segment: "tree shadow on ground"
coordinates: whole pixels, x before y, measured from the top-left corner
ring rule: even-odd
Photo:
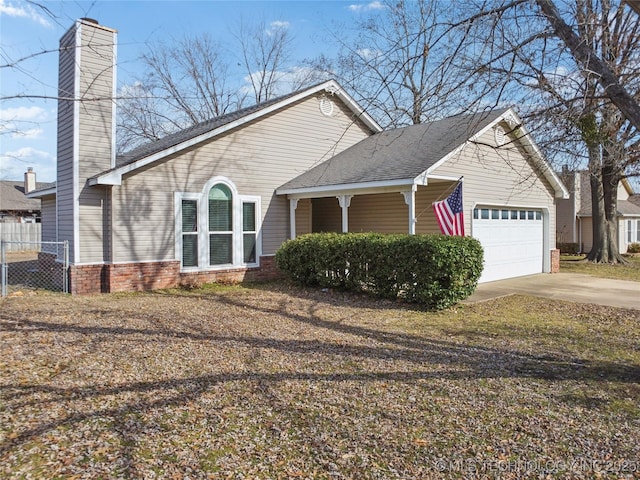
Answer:
[[[538,355],[515,350],[464,344],[399,332],[391,332],[322,318],[318,313],[322,303],[313,295],[301,311],[299,302],[295,302],[297,311],[293,311],[288,293],[271,305],[256,304],[250,296],[175,292],[151,294],[210,302],[212,311],[223,308],[251,311],[263,316],[272,316],[318,331],[318,338],[276,338],[265,335],[225,334],[190,330],[188,322],[145,328],[89,326],[81,322],[73,324],[37,320],[16,315],[0,317],[0,328],[6,332],[32,330],[80,334],[99,341],[118,342],[132,336],[144,336],[144,341],[167,343],[167,348],[177,339],[241,345],[258,350],[274,350],[307,358],[315,355],[335,358],[336,365],[345,358],[363,361],[361,371],[295,371],[281,372],[245,371],[211,374],[161,380],[131,382],[119,385],[92,385],[70,387],[42,384],[5,383],[0,386],[1,397],[15,409],[34,405],[71,402],[84,399],[135,393],[137,398],[112,408],[97,409],[86,412],[72,412],[62,418],[34,425],[0,444],[0,454],[5,454],[21,444],[62,426],[70,427],[93,418],[118,418],[136,411],[148,411],[167,406],[182,405],[196,399],[212,387],[231,382],[252,382],[267,386],[290,381],[342,383],[347,382],[403,382],[410,383],[443,379],[462,380],[505,378],[526,378],[555,381],[571,380],[636,384],[640,382],[640,366],[611,362],[574,359],[548,354]],[[366,371],[366,359],[391,361],[389,370]],[[132,451],[135,439],[128,434],[126,426],[116,422],[115,426]],[[99,310],[95,314],[120,320],[122,313],[115,310]],[[130,312],[126,318],[148,322],[149,318],[140,313]],[[386,301],[376,307],[391,310],[405,307]],[[342,301],[332,297],[332,305],[340,307]],[[328,334],[339,334],[339,341],[329,338]],[[361,304],[372,307],[364,296]],[[355,302],[350,297],[348,306],[353,307]]]

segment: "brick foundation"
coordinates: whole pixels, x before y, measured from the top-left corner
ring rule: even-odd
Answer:
[[[264,256],[260,258],[260,267],[250,268],[242,268],[218,271],[180,273],[180,285],[191,285],[196,286],[212,282],[225,283],[255,282],[272,280],[281,277],[281,272],[276,268],[274,256]]]
[[[260,267],[250,268],[240,268],[219,271],[180,273],[180,262],[176,261],[148,262],[117,264],[91,265],[70,265],[70,291],[74,294],[83,294],[150,290],[174,287],[180,285],[191,285],[196,286],[211,282],[228,283],[237,283],[247,281],[265,281],[277,278],[282,275],[275,265],[275,256],[260,257]]]
[[[178,261],[164,261],[162,262],[128,263],[126,264],[113,264],[107,265],[107,292],[138,291],[150,290],[173,287],[177,285],[179,276],[180,264]]]
[[[106,283],[105,273],[107,265],[70,265],[69,270],[69,283],[70,293],[75,294],[82,294],[103,293],[108,291]]]
[[[558,249],[552,249],[550,253],[551,257],[551,266],[550,273],[559,273],[560,269],[560,250]]]

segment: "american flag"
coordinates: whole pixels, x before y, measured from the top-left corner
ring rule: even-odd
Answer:
[[[434,202],[433,206],[435,213],[441,232],[445,235],[456,235],[465,236],[464,227],[463,207],[462,194],[462,182],[459,182],[454,191],[444,200],[438,202]]]

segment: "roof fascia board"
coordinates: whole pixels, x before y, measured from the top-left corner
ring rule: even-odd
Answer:
[[[490,129],[500,122],[505,121],[513,128],[519,125],[523,134],[516,139],[526,147],[531,147],[534,161],[540,168],[544,176],[550,183],[554,190],[556,198],[567,199],[570,197],[569,192],[545,159],[535,143],[531,140],[529,132],[523,125],[521,120],[512,108],[509,108],[501,115],[491,122],[433,165],[422,174],[424,176],[431,176],[431,173],[451,158],[459,153],[469,143],[476,141]]]
[[[52,195],[56,195],[57,193],[57,187],[54,186],[49,188],[38,190],[33,191],[26,194],[24,195],[28,198],[35,199],[41,198]]]
[[[98,184],[111,185],[122,185],[122,176],[144,166],[188,148],[240,126],[250,122],[319,92],[324,90],[331,94],[337,95],[368,127],[377,132],[382,131],[382,127],[359,106],[352,97],[345,92],[335,80],[330,80],[310,89],[303,91],[296,95],[264,108],[217,128],[197,136],[161,151],[140,159],[136,161],[90,179],[88,185],[93,186]]]
[[[276,195],[286,195],[290,198],[311,198],[330,197],[336,195],[350,194],[359,195],[375,193],[384,193],[405,191],[413,187],[415,184],[414,178],[387,181],[365,182],[300,188],[276,189]]]
[[[621,181],[629,196],[631,196],[635,194],[634,190],[629,181],[627,178],[623,178]]]
[[[424,172],[420,175],[427,177],[432,176],[431,173],[443,164],[456,155],[465,148],[467,144],[475,141],[487,131],[504,118],[506,114],[512,111],[510,108],[509,110],[505,111],[502,115],[498,117],[468,139],[435,163]]]

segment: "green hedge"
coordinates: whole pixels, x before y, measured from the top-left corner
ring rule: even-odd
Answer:
[[[557,244],[557,248],[559,249],[561,254],[578,254],[580,253],[579,244],[577,243],[566,242],[564,243],[559,243]]]
[[[480,243],[471,237],[432,235],[413,235],[362,233],[323,233],[305,235],[284,243],[276,253],[276,263],[279,269],[296,282],[303,285],[339,288],[356,291],[363,291],[385,298],[402,298],[408,301],[422,304],[432,309],[446,308],[471,295],[475,289],[482,270],[483,252]]]

